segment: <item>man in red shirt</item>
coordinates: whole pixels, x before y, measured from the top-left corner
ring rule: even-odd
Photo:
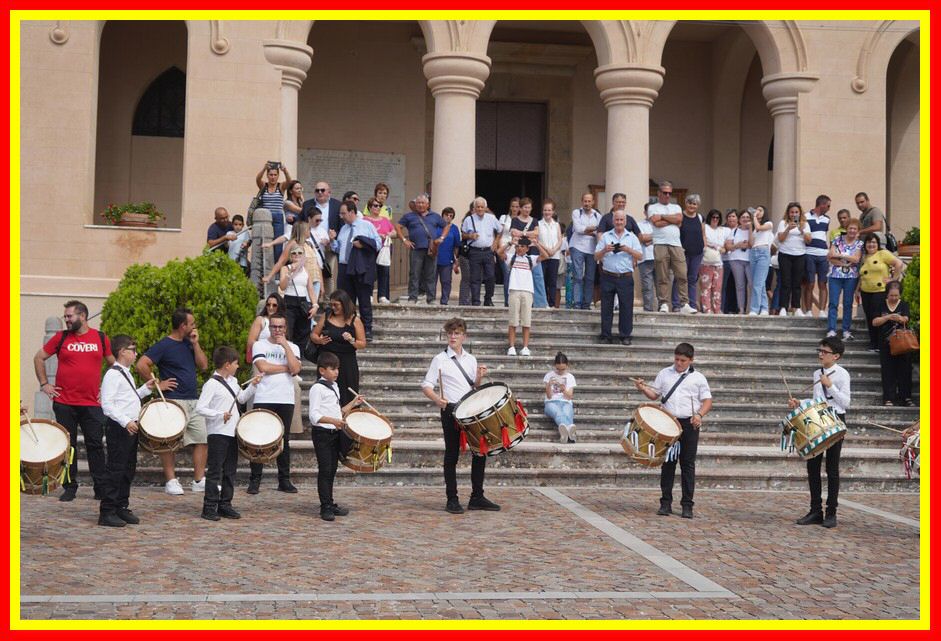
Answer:
[[[91,330],[87,322],[88,312],[87,306],[78,300],[66,302],[64,317],[66,329],[55,334],[34,356],[34,369],[42,390],[52,400],[56,421],[68,429],[73,449],[77,446],[78,426],[82,429],[90,472],[92,476],[96,500],[100,497],[106,462],[102,439],[105,421],[99,398],[102,360],[106,360],[109,366],[115,362],[108,338],[98,330]],[[77,460],[73,459],[59,501],[72,501],[77,491]],[[54,355],[59,357],[55,385],[48,382],[45,370],[45,361]]]

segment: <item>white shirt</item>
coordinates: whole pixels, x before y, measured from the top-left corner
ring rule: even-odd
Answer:
[[[667,245],[681,247],[680,232],[680,225],[670,224],[663,227],[653,226],[653,245]],[[678,204],[670,203],[665,205],[658,202],[650,204],[647,211],[648,219],[655,215],[670,215],[681,214],[682,210]]]
[[[493,214],[488,212],[481,216],[473,213],[465,217],[461,226],[461,231],[468,234],[477,233],[479,237],[471,242],[471,246],[480,249],[489,249],[493,244],[495,236],[503,231],[503,227]]]
[[[705,377],[693,367],[693,371],[680,384],[662,407],[676,418],[690,418],[700,411],[704,400],[712,398],[708,383]],[[654,388],[659,391],[661,398],[667,394],[682,374],[676,370],[674,365],[660,370],[653,384]]]
[[[778,238],[778,248],[780,253],[796,256],[801,256],[806,254],[806,245],[804,241],[803,234],[810,234],[810,227],[806,222],[802,228],[796,227],[790,231],[786,238],[782,243]],[[782,220],[779,224],[777,230],[777,234],[783,233],[787,226],[787,220]]]
[[[329,237],[329,214],[330,202],[328,198],[327,203],[321,204],[315,200],[315,206],[322,214],[322,218],[320,223],[316,229],[317,233]]]
[[[519,256],[515,252],[510,254],[508,250],[505,260],[506,264],[510,269],[508,287],[509,291],[516,290],[534,293],[534,287],[532,271],[530,263],[534,266],[538,257],[525,255]],[[472,373],[468,371],[469,376]]]
[[[128,368],[116,362],[104,375],[101,385],[100,392],[101,405],[104,415],[126,428],[129,423],[138,419],[141,408],[141,399],[146,398],[151,392],[146,384],[136,388],[129,382],[134,380],[133,376]],[[114,369],[116,366],[120,371]]]
[[[653,242],[646,244],[642,242],[643,250],[643,258],[642,262],[650,261],[654,260],[654,251]],[[652,235],[654,227],[650,221],[645,219],[646,220],[638,220],[637,223],[641,233]]]
[[[714,229],[710,225],[706,225],[704,238],[707,246],[711,246],[714,248],[720,248],[724,251],[724,244],[731,234],[732,230],[727,227],[719,226]],[[704,259],[703,264],[721,265],[721,255],[719,262],[709,263]]]
[[[569,244],[570,249],[575,249],[583,253],[593,254],[596,246],[596,236],[594,231],[587,235],[584,230],[589,227],[596,227],[600,224],[601,216],[598,211],[593,209],[588,213],[580,208],[572,211],[572,220],[573,232]]]
[[[255,403],[261,403],[294,404],[294,396],[293,377],[288,371],[275,374],[265,374],[257,386],[255,397]],[[262,360],[274,365],[287,365],[287,360],[284,348],[268,341],[260,339],[254,343],[252,350],[252,363]],[[299,348],[293,343],[288,342],[296,358],[300,358]]]
[[[846,369],[837,364],[826,371],[831,381],[831,388],[826,388],[819,382],[821,375],[821,368],[816,369],[813,376],[815,397],[826,399],[829,405],[839,414],[845,414],[851,403],[851,378]]]
[[[567,372],[563,375],[558,374],[555,370],[550,370],[544,377],[543,381],[544,385],[552,382],[551,393],[551,398],[545,400],[562,401],[570,403],[573,401],[564,397],[565,390],[573,390],[576,386],[576,382],[575,378],[571,373]]]
[[[548,250],[557,245],[561,235],[561,228],[555,220],[547,221],[543,219],[538,222],[538,241]],[[549,259],[559,259],[561,256],[561,245],[559,250],[549,256]]]
[[[749,232],[739,227],[730,230],[729,238],[732,241],[733,245],[748,240]],[[730,261],[749,261],[749,250],[747,249],[733,249],[727,253]]]
[[[196,413],[204,416],[208,435],[216,435],[235,436],[235,430],[240,416],[237,404],[233,405],[233,396],[218,380],[210,377],[203,386],[195,409]],[[256,387],[253,383],[245,389],[240,389],[237,378],[231,376],[224,378],[230,389],[235,392],[239,403],[244,403],[255,394]],[[224,413],[230,412],[231,407],[231,416],[227,422],[223,422]],[[213,374],[221,376],[218,371]]]
[[[335,425],[319,422],[324,417],[342,419],[342,411],[339,403],[340,393],[339,388],[336,382],[331,383],[329,388],[318,381],[311,386],[309,396],[309,419],[312,425],[318,425],[326,429],[337,429]]]
[[[774,234],[773,223],[765,231],[755,231],[753,228],[752,236],[753,240],[752,245],[753,248],[758,248],[764,246],[770,249],[774,239]],[[771,221],[766,221],[766,224]]]
[[[451,358],[456,355],[456,353],[449,345],[445,351],[438,353],[432,360],[428,370],[422,383],[423,388],[435,389],[439,382],[439,372],[443,389],[440,394],[449,402],[455,403],[473,389]],[[475,380],[478,366],[476,358],[463,348],[461,355],[457,359],[462,369],[471,379]]]

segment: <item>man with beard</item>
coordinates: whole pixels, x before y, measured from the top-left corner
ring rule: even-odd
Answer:
[[[81,427],[96,499],[101,498],[106,467],[106,459],[102,441],[105,420],[99,399],[102,360],[106,360],[110,367],[115,362],[108,338],[101,332],[88,327],[88,307],[77,299],[65,303],[64,317],[66,329],[55,334],[34,356],[34,369],[42,391],[52,400],[56,421],[69,431],[71,446],[77,448],[78,427]],[[77,459],[72,459],[59,501],[73,501],[77,492]],[[46,377],[45,361],[52,356],[58,356],[58,364],[55,386]]]

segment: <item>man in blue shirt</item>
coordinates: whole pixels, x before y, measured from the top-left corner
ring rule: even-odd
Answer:
[[[643,251],[639,240],[635,234],[626,230],[627,215],[622,209],[613,213],[613,229],[605,232],[598,243],[595,254],[595,260],[601,262],[601,331],[600,342],[613,344],[612,331],[614,298],[618,296],[619,310],[619,338],[622,345],[630,345],[632,332],[634,287],[633,272],[635,261],[640,262],[643,258]]]
[[[436,278],[436,259],[430,249],[432,241],[439,236],[445,225],[439,213],[429,211],[430,201],[428,194],[421,194],[414,199],[414,210],[405,214],[395,226],[398,234],[410,251],[409,268],[408,299],[410,303],[417,303],[420,295],[425,295],[427,303],[432,304],[435,300]]]
[[[471,241],[469,258],[472,306],[480,306],[480,289],[482,280],[485,287],[484,306],[493,306],[492,298],[494,289],[495,277],[495,267],[494,256],[492,248],[496,234],[502,232],[503,227],[493,214],[488,212],[487,200],[478,196],[473,202],[473,214],[464,218],[462,225],[462,240]]]
[[[214,221],[207,230],[207,244],[211,251],[228,251],[228,245],[229,241],[236,240],[237,236],[233,230],[232,225],[229,220],[229,212],[223,207],[217,207],[214,213]]]
[[[441,213],[446,226],[440,237],[433,242],[437,245],[437,255],[436,268],[441,287],[440,305],[447,305],[450,297],[452,278],[452,273],[460,273],[459,264],[456,259],[458,248],[460,244],[461,235],[457,225],[452,223],[456,213],[452,207],[445,207]]]
[[[370,222],[359,218],[355,201],[347,200],[341,204],[340,214],[344,224],[332,246],[338,257],[338,288],[345,290],[358,305],[367,340],[372,340],[372,313],[371,300],[373,287],[377,276],[376,261],[382,241],[375,228]]]

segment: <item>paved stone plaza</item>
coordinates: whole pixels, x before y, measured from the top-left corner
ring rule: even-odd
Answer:
[[[445,513],[443,489],[424,487],[337,487],[336,497],[352,514],[331,524],[318,519],[315,487],[307,485],[296,495],[285,495],[266,485],[259,496],[249,496],[239,486],[234,503],[243,520],[212,523],[199,519],[202,495],[167,496],[160,488],[134,488],[131,499],[142,525],[111,529],[96,526],[97,506],[86,486],[72,504],[25,495],[21,501],[21,617],[25,619],[429,619],[915,619],[919,618],[919,495],[842,493],[837,529],[792,524],[807,508],[807,492],[708,490],[698,491],[695,520],[656,516],[658,492],[651,490],[576,488],[492,487],[487,496],[504,506],[502,512]],[[464,502],[469,491],[462,480]]]

